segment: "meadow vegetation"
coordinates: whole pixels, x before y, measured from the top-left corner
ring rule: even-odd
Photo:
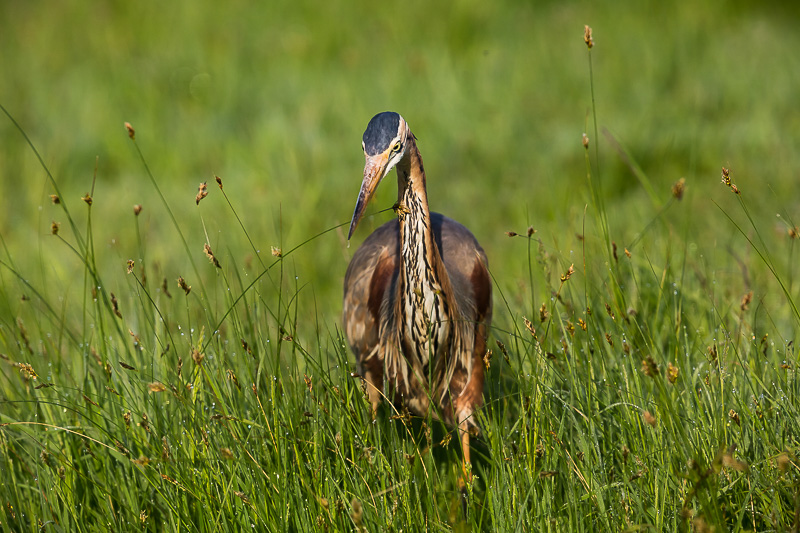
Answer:
[[[359,2],[165,3],[6,2],[0,5],[0,47],[5,51],[0,120],[0,528],[4,531],[451,531],[797,531],[800,526],[800,381],[797,376],[798,284],[800,125],[796,96],[800,66],[797,6],[735,2],[460,2],[445,6],[413,0],[403,4]],[[387,180],[351,245],[344,235],[361,179],[360,136],[370,117],[383,110],[399,111],[415,131],[425,163],[431,207],[467,225],[486,249],[494,285],[494,320],[486,362],[489,370],[467,501],[458,492],[461,451],[454,430],[383,405],[374,421],[340,327],[341,283],[350,256],[369,231],[393,216],[394,180]],[[594,29],[592,49],[584,42],[584,23]]]

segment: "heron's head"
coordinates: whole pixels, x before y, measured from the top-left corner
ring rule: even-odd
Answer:
[[[348,239],[351,237],[361,218],[380,181],[406,156],[407,141],[411,135],[407,123],[397,112],[384,112],[376,115],[371,119],[363,135],[362,146],[366,160],[362,184],[351,222]]]

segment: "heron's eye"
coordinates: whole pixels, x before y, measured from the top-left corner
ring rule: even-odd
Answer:
[[[399,152],[402,146],[402,145],[399,141],[397,142],[396,142],[392,148],[392,151],[395,152]]]

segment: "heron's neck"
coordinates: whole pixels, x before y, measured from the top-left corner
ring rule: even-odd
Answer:
[[[406,282],[415,285],[438,282],[435,266],[439,261],[439,252],[434,241],[429,210],[426,187],[426,179],[422,159],[412,135],[410,137],[405,158],[397,165],[398,187],[398,201],[397,212],[400,224],[401,262],[407,275]]]
[[[399,286],[401,297],[398,303],[403,310],[404,322],[403,333],[410,345],[415,347],[423,364],[427,364],[430,354],[436,354],[451,332],[448,323],[451,311],[448,302],[452,301],[449,279],[433,234],[427,197],[425,175],[422,160],[413,137],[406,151],[407,156],[397,165],[398,183],[398,214],[400,230],[400,271]]]

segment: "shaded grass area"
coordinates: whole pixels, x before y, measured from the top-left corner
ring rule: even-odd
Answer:
[[[798,470],[797,289],[793,264],[797,237],[795,142],[792,56],[776,56],[798,38],[784,30],[793,13],[749,11],[747,6],[657,6],[643,4],[609,12],[597,7],[471,3],[444,12],[421,5],[263,7],[256,18],[241,4],[211,12],[184,5],[156,12],[154,5],[88,8],[65,3],[51,20],[36,3],[4,5],[2,40],[25,34],[38,45],[18,52],[10,88],[0,101],[31,138],[31,147],[9,119],[2,121],[4,179],[16,193],[3,204],[0,287],[0,528],[15,530],[366,530],[793,530],[800,524]],[[487,249],[495,284],[495,315],[487,385],[469,499],[464,506],[457,487],[461,453],[454,433],[433,420],[410,419],[385,404],[374,422],[339,326],[341,279],[350,253],[338,226],[350,214],[360,172],[359,135],[370,116],[386,107],[402,112],[419,135],[433,204],[471,227]],[[580,29],[585,21],[596,27],[591,80]],[[376,204],[390,206],[395,192],[385,186]],[[740,194],[719,182],[723,164]],[[193,202],[200,181],[208,181],[208,198]],[[237,26],[239,39],[209,38]],[[125,135],[124,119],[138,129],[135,142]],[[76,30],[58,30],[60,20],[75,20]]]

